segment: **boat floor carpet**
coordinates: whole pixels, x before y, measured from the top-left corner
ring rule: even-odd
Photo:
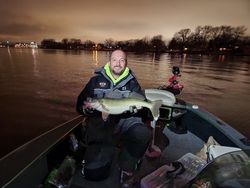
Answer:
[[[117,161],[119,153],[119,149],[117,147],[117,151],[113,161],[111,169],[111,173],[108,178],[102,181],[89,181],[85,179],[81,172],[83,167],[79,164],[76,169],[75,175],[73,177],[71,181],[70,188],[111,188],[109,187],[115,188],[119,188],[120,186],[120,172],[117,163]],[[134,179],[135,177],[135,183],[133,187],[133,188],[137,188],[140,187],[140,179],[144,177],[164,164],[166,164],[165,157],[163,156],[156,158],[149,158],[145,156],[144,156],[139,170],[135,172]],[[155,143],[162,151],[168,144],[168,139],[162,133],[163,129],[162,127],[160,128],[156,128],[156,132],[155,130],[156,135]]]
[[[102,181],[89,181],[85,179],[81,172],[82,168],[80,164],[77,168],[74,176],[71,182],[70,188],[101,188],[99,187],[106,188],[111,188],[109,187],[115,188],[119,188],[120,186],[120,172],[117,163],[117,157],[119,152],[117,152],[117,154],[113,162],[111,169],[111,173],[108,178]],[[134,176],[135,180],[135,183],[133,187],[134,188],[140,187],[140,179],[147,175],[164,164],[164,162],[160,159],[162,158],[149,159],[145,157],[144,156],[140,169],[136,172]]]

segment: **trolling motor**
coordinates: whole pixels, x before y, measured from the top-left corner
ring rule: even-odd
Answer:
[[[179,78],[177,77],[181,77],[180,71],[179,67],[175,66],[173,66],[172,71],[173,75],[168,81],[168,85],[160,86],[159,89],[167,90],[168,91],[174,94],[175,95],[176,95],[180,94],[182,90],[184,87],[183,85],[179,83],[177,79]]]

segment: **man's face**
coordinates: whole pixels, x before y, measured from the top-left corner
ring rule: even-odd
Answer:
[[[118,51],[114,51],[111,56],[110,61],[110,69],[114,77],[118,77],[122,74],[126,67],[127,63],[126,56],[123,51],[117,50]]]

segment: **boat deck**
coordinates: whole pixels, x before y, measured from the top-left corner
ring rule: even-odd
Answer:
[[[201,149],[204,143],[204,142],[189,132],[187,134],[183,134],[179,135],[174,133],[167,128],[163,125],[157,127],[155,133],[155,145],[159,146],[162,152],[161,156],[157,158],[149,158],[145,156],[143,157],[143,161],[139,170],[135,174],[135,183],[133,188],[140,188],[140,180],[144,177],[165,164],[169,164],[169,163],[178,159],[186,153],[188,152],[195,153]],[[116,157],[113,162],[110,175],[107,179],[98,182],[94,181],[89,181],[85,179],[81,172],[82,168],[81,163],[77,166],[75,174],[71,181],[70,188],[97,188],[101,187],[106,188],[120,188],[120,174],[117,163],[117,157],[119,152],[118,148]],[[171,140],[179,140],[179,142],[171,143]],[[196,145],[196,147],[193,146]]]

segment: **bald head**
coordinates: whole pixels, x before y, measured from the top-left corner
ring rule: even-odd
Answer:
[[[120,56],[124,58],[125,59],[127,59],[127,57],[126,53],[122,50],[118,49],[119,50],[115,50],[111,52],[110,59],[110,61],[112,57],[116,56]]]

